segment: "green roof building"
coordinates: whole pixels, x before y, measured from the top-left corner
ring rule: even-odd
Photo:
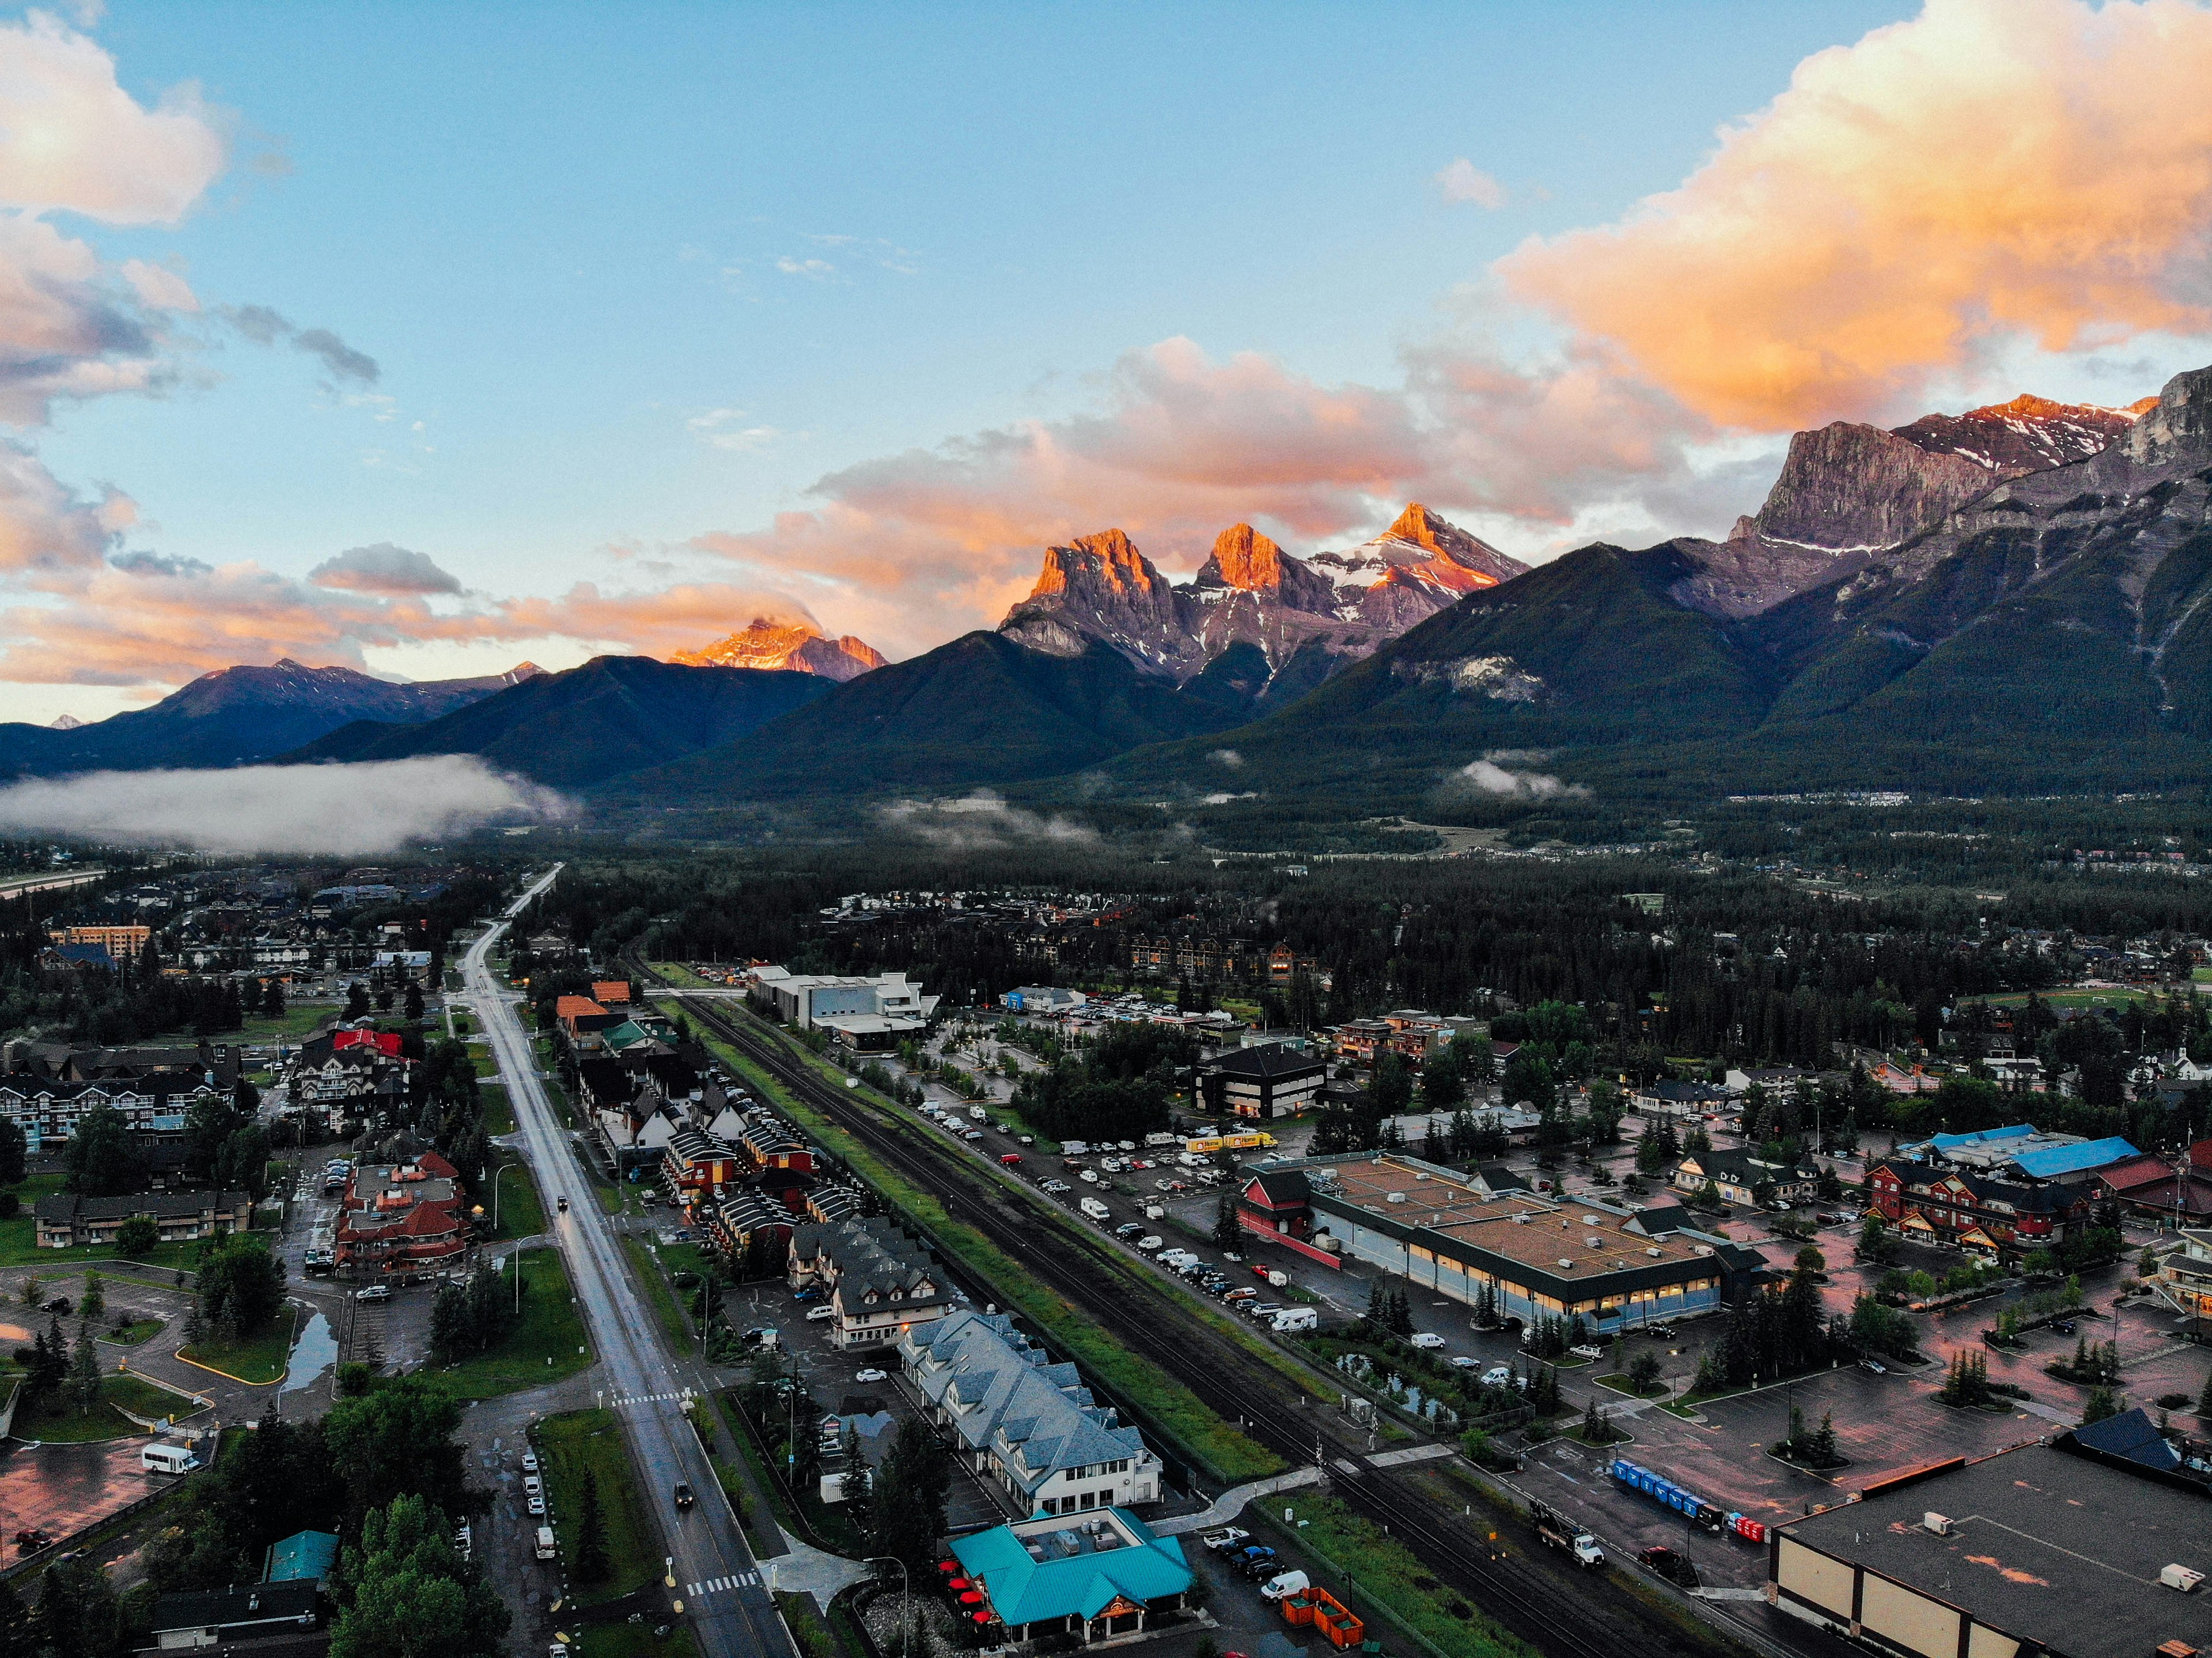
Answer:
[[[1006,1626],[1010,1639],[1019,1642],[1057,1632],[1079,1635],[1083,1643],[1142,1631],[1150,1617],[1182,1609],[1194,1577],[1176,1539],[1159,1536],[1124,1509],[1111,1507],[1074,1516],[1042,1516],[954,1540],[951,1552],[985,1598],[981,1608]]]
[[[335,1533],[306,1530],[277,1541],[270,1548],[264,1581],[270,1582],[319,1582],[330,1576],[339,1547],[339,1537]]]

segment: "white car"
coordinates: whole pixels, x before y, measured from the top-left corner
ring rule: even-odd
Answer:
[[[825,1321],[836,1317],[836,1309],[828,1303],[810,1309],[805,1315],[806,1321]]]
[[[1500,1388],[1512,1385],[1513,1374],[1507,1366],[1495,1365],[1484,1372],[1480,1380],[1480,1385],[1486,1388]]]
[[[868,1368],[856,1372],[854,1378],[855,1383],[869,1383],[882,1382],[888,1380],[888,1373],[880,1369]]]
[[[527,1473],[536,1473],[539,1466],[538,1460],[533,1448],[526,1448],[523,1452],[520,1467]]]
[[[1444,1339],[1431,1333],[1423,1332],[1413,1335],[1409,1339],[1411,1345],[1418,1349],[1425,1350],[1442,1349],[1446,1344]]]
[[[1480,1367],[1480,1361],[1474,1357],[1462,1355],[1452,1357],[1449,1362],[1452,1367],[1462,1370],[1472,1370]]]
[[[533,1516],[544,1516],[546,1513],[546,1504],[543,1494],[534,1494],[528,1498],[526,1506],[528,1514]]]
[[[1574,1356],[1590,1360],[1596,1360],[1604,1357],[1604,1350],[1593,1345],[1583,1344],[1573,1346],[1569,1351]],[[1419,1340],[1416,1337],[1416,1345]]]

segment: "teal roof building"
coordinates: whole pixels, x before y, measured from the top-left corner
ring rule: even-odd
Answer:
[[[1041,1516],[954,1540],[951,1552],[985,1597],[985,1606],[1018,1642],[1054,1631],[1079,1635],[1085,1643],[1145,1629],[1148,1619],[1182,1608],[1194,1577],[1176,1538],[1159,1536],[1124,1509],[1109,1508],[1075,1515]]]
[[[270,1548],[264,1581],[269,1582],[317,1582],[330,1576],[338,1551],[339,1537],[334,1533],[307,1530],[279,1540]]]

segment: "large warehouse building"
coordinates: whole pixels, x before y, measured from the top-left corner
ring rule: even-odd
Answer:
[[[1955,1461],[1872,1487],[1854,1500],[1777,1527],[1770,1533],[1769,1595],[1780,1608],[1881,1650],[1920,1658],[2185,1658],[2212,1649],[2212,1595],[2196,1586],[2212,1573],[2212,1492],[2190,1477],[2141,1412],[1971,1462]]]
[[[1583,1199],[1555,1200],[1519,1191],[1491,1194],[1467,1174],[1400,1154],[1377,1152],[1255,1164],[1242,1170],[1237,1215],[1246,1231],[1334,1266],[1350,1257],[1407,1277],[1413,1284],[1471,1305],[1491,1296],[1501,1319],[1525,1321],[1581,1315],[1590,1328],[1609,1333],[1717,1309],[1770,1275],[1759,1254],[1722,1237],[1644,1218],[1635,1211]]]

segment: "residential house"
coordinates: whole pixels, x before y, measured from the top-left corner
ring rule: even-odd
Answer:
[[[925,1402],[929,1419],[950,1430],[963,1463],[995,1483],[1020,1512],[1066,1515],[1157,1500],[1161,1493],[1162,1467],[1136,1427],[1120,1425],[1115,1410],[1096,1403],[1073,1363],[1056,1363],[1015,1329],[1009,1316],[963,1309],[908,1333],[899,1345],[908,1376]]]
[[[1684,1157],[1671,1178],[1674,1190],[1695,1195],[1710,1181],[1725,1201],[1749,1206],[1763,1200],[1757,1193],[1762,1186],[1771,1186],[1765,1197],[1795,1203],[1811,1202],[1816,1194],[1819,1170],[1814,1168],[1771,1163],[1741,1150],[1695,1151]]]
[[[688,1210],[739,1178],[746,1165],[738,1151],[686,1125],[675,1129],[662,1149],[659,1175],[662,1185],[672,1201]]]
[[[942,1318],[952,1303],[941,1269],[922,1245],[905,1235],[891,1220],[851,1218],[832,1224],[811,1222],[797,1227],[793,1233],[787,1272],[793,1290],[813,1285],[827,1290],[835,1315],[832,1332],[840,1348],[848,1349],[896,1344],[912,1327]]]
[[[36,1248],[59,1248],[88,1245],[114,1246],[124,1225],[140,1216],[153,1220],[161,1242],[211,1239],[250,1229],[252,1206],[250,1193],[204,1191],[150,1193],[101,1198],[64,1193],[41,1197],[33,1206]]]
[[[1733,1105],[1727,1089],[1705,1083],[1662,1080],[1637,1085],[1630,1095],[1630,1108],[1641,1116],[1684,1121],[1726,1111]]]

